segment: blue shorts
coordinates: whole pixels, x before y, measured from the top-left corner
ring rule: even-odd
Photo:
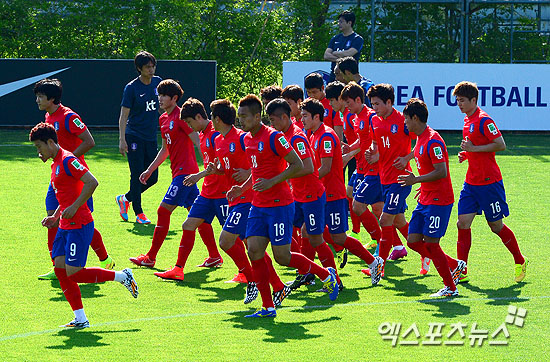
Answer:
[[[440,238],[444,236],[448,225],[453,204],[447,205],[423,205],[418,203],[416,208],[413,212],[409,224],[409,234],[415,233],[416,234],[421,234],[433,238]]]
[[[327,201],[325,208],[325,220],[331,234],[338,234],[347,232],[349,230],[348,221],[349,204],[347,199],[340,199],[340,200]]]
[[[88,251],[94,232],[94,223],[93,221],[77,229],[63,229],[59,228],[53,243],[52,252],[52,260],[59,256],[65,255],[65,264],[76,267],[84,267],[86,264]]]
[[[404,213],[407,209],[406,199],[412,190],[412,186],[402,186],[397,183],[392,183],[394,184],[382,185],[384,198],[384,205],[383,212],[388,214],[395,215],[402,213]]]
[[[351,176],[349,178],[348,182],[348,186],[351,186],[355,191],[355,188],[357,184],[357,180],[358,176],[365,176],[363,175],[358,175],[356,169]]]
[[[307,233],[311,235],[318,235],[323,233],[325,225],[325,217],[326,197],[324,193],[317,200],[303,203],[295,201],[295,212],[293,226],[300,228],[305,222]]]
[[[58,201],[56,197],[55,192],[50,182],[48,189],[45,201],[47,211],[52,210],[56,210],[59,205]],[[90,197],[87,201],[87,205],[91,212],[95,211],[94,210],[93,203],[93,197]]]
[[[253,205],[250,210],[248,218],[246,234],[247,238],[254,236],[266,237],[271,241],[272,245],[286,245],[291,243],[293,230],[293,226],[292,222],[294,217],[294,203],[285,206],[271,207],[257,207]]]
[[[247,221],[251,206],[251,203],[242,203],[229,207],[229,215],[226,220],[222,229],[232,234],[240,235],[238,236],[242,239],[246,238]]]
[[[509,208],[506,199],[505,191],[502,180],[501,181],[486,185],[471,185],[465,182],[461,191],[458,204],[458,215],[475,213],[479,214],[483,211],[488,222],[492,222],[497,221],[509,215]]]
[[[363,177],[361,182],[357,186],[354,191],[354,199],[358,202],[369,205],[384,201],[383,192],[382,186],[380,182],[380,177],[377,175],[369,175]]]
[[[162,202],[171,205],[175,205],[187,208],[191,206],[199,194],[199,190],[196,184],[191,186],[183,186],[183,180],[189,175],[180,175],[173,178],[172,182],[167,191]]]
[[[204,219],[204,222],[209,224],[213,223],[212,222],[215,215],[222,226],[224,225],[228,214],[229,208],[227,199],[225,198],[210,199],[199,195],[195,200],[188,214],[188,218],[193,218]]]

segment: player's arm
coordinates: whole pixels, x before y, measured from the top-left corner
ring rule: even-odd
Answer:
[[[405,169],[409,162],[414,156],[414,150],[408,154],[404,156],[396,158],[394,161],[393,166],[394,167],[400,170],[401,170]]]
[[[245,191],[249,190],[252,186],[252,176],[250,175],[246,181],[241,185],[236,185],[232,186],[230,190],[226,193],[226,197],[229,202],[231,202],[236,198],[242,195]]]
[[[379,158],[379,156],[378,147],[376,141],[373,140],[373,141],[370,148],[365,151],[365,157],[368,163],[371,164],[378,162]]]
[[[325,51],[324,55],[324,59],[328,61],[334,62],[338,60],[338,59],[339,58],[332,54],[334,53],[334,52],[332,48],[327,48]]]
[[[54,226],[58,220],[61,214],[60,209],[59,205],[52,215],[45,217],[42,221],[42,225],[45,227],[50,228]]]
[[[146,184],[147,181],[150,177],[153,172],[165,161],[169,154],[167,147],[166,141],[163,137],[162,142],[162,148],[158,151],[157,155],[153,161],[143,173],[139,177],[139,179],[142,184]]]
[[[343,162],[343,166],[345,167],[354,156],[358,154],[361,150],[359,149],[355,149],[347,153],[342,156]]]
[[[319,179],[321,179],[325,176],[331,171],[332,165],[332,157],[324,157],[322,158],[321,159],[321,166],[318,171],[319,173]]]
[[[506,145],[504,140],[502,136],[500,136],[492,140],[490,144],[482,145],[477,146],[473,144],[471,140],[466,135],[466,138],[462,140],[461,145],[461,150],[468,152],[497,152],[506,150]]]
[[[409,175],[398,175],[398,182],[403,186],[408,186],[413,185],[417,183],[430,182],[438,180],[447,177],[447,169],[446,162],[441,162],[433,164],[434,170],[427,174],[423,175],[415,176],[411,171],[405,170]]]
[[[119,119],[119,152],[124,156],[126,155],[128,151],[128,147],[125,138],[125,133],[126,125],[128,118],[130,110],[131,109],[126,107],[122,106],[121,105],[121,109]]]
[[[183,185],[187,186],[191,186],[195,184],[201,179],[212,174],[211,169],[209,171],[208,164],[207,167],[201,171],[197,173],[189,175],[183,180]]]
[[[92,195],[98,185],[98,182],[91,172],[87,171],[79,180],[83,182],[83,186],[80,194],[76,200],[61,213],[61,218],[66,219],[70,219],[74,216],[77,211]]]
[[[92,148],[95,146],[95,142],[92,135],[91,134],[87,128],[86,130],[79,135],[78,136],[82,141],[82,143],[72,152],[76,157],[80,157],[82,155],[86,153]]]
[[[349,56],[353,56],[358,53],[358,50],[355,48],[353,47],[349,48],[349,49],[341,51],[336,51],[332,52],[332,55],[337,58],[336,59],[345,57]]]
[[[302,158],[303,168],[298,171],[292,178],[297,178],[311,174],[314,172],[314,167],[313,162],[311,157],[306,157],[308,158],[303,159]]]
[[[334,126],[333,128],[338,137],[341,142],[343,142],[343,126],[337,125],[339,126]]]
[[[200,150],[200,139],[198,133],[195,131],[192,132],[188,134],[188,135],[195,147],[199,150]]]
[[[281,173],[270,179],[259,178],[256,183],[252,186],[253,190],[258,191],[264,191],[272,187],[277,184],[295,176],[303,167],[303,163],[295,151],[293,149],[283,158],[288,162],[288,167]]]

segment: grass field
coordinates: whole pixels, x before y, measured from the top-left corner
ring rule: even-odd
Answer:
[[[38,159],[34,147],[26,141],[27,131],[4,131],[0,132],[0,233],[2,240],[0,259],[2,295],[0,299],[0,361],[52,361],[67,360],[104,361],[213,361],[217,360],[340,361],[434,361],[438,360],[485,361],[548,360],[550,325],[550,288],[544,274],[544,262],[550,259],[550,250],[547,246],[548,230],[550,141],[546,135],[504,135],[509,149],[496,157],[503,173],[511,215],[505,222],[515,232],[523,252],[530,260],[527,278],[519,285],[513,281],[513,259],[496,235],[492,235],[483,218],[477,218],[473,226],[473,243],[469,265],[470,283],[459,287],[460,297],[450,300],[434,300],[427,297],[443,285],[434,267],[426,277],[419,276],[420,258],[411,250],[405,260],[386,263],[386,277],[374,288],[359,270],[365,266],[354,256],[340,273],[346,288],[335,302],[330,302],[327,295],[313,292],[319,284],[298,290],[286,299],[275,320],[250,320],[242,317],[260,305],[259,298],[251,307],[242,305],[244,286],[224,283],[237,271],[231,260],[224,253],[225,264],[218,270],[195,268],[207,254],[198,236],[186,268],[185,282],[175,283],[159,281],[150,269],[133,269],[140,288],[139,299],[134,299],[119,283],[81,285],[84,306],[92,327],[84,330],[63,330],[56,327],[71,320],[73,316],[57,282],[38,281],[37,276],[52,267],[47,254],[46,230],[39,224],[44,215],[44,199],[51,169]],[[100,184],[94,195],[96,227],[101,231],[108,250],[117,262],[117,269],[131,266],[128,257],[146,252],[150,245],[154,227],[122,222],[114,201],[115,196],[127,191],[129,178],[127,163],[117,152],[117,133],[94,132],[97,145],[85,158]],[[173,214],[170,233],[158,256],[156,266],[162,271],[175,263],[185,210],[179,209]],[[158,205],[170,182],[169,164],[161,165],[159,183],[143,195],[144,212],[155,222]],[[444,135],[452,158],[450,168],[457,198],[468,166],[457,162],[459,135]],[[508,324],[509,338],[501,334],[495,340],[490,336],[505,321],[509,306],[527,309],[523,328]],[[401,323],[400,337],[395,348],[379,334],[379,326],[384,322]],[[456,256],[456,205],[446,236],[442,241],[443,250]],[[431,323],[444,323],[440,346],[425,345]],[[470,347],[473,323],[490,335],[481,346]],[[416,340],[413,333],[403,340],[402,335],[415,322],[421,336]],[[457,331],[450,339],[451,324],[465,323],[463,339]],[[294,271],[278,268],[283,281],[294,279]],[[99,265],[94,253],[88,257],[88,266]],[[488,345],[489,341],[507,341],[507,346]],[[407,219],[416,204],[410,196]],[[463,341],[463,346],[442,345],[450,341]],[[420,345],[400,345],[399,341],[418,341]],[[219,234],[220,226],[214,222],[215,233]]]

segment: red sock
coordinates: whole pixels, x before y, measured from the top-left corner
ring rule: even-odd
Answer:
[[[439,274],[442,278],[445,286],[449,287],[452,290],[456,290],[456,287],[452,278],[446,256],[440,247],[439,243],[425,243],[425,246],[431,256],[431,258]]]
[[[410,243],[412,242],[408,242],[407,245],[409,248],[415,251],[423,257],[429,257],[429,253],[426,247],[426,241],[425,243],[422,239],[421,241]]]
[[[335,263],[334,256],[331,249],[330,248],[327,244],[323,242],[323,243],[315,248],[315,250],[317,253],[320,261],[323,267],[326,268],[331,267],[335,269],[333,270],[337,270]],[[337,273],[337,277],[338,283],[340,283],[340,279]]]
[[[361,220],[359,216],[353,212],[352,204],[353,202],[353,198],[348,197],[347,199],[348,199],[350,213],[352,224],[352,232],[356,233],[360,233]]]
[[[211,225],[203,222],[198,228],[198,231],[201,237],[203,242],[207,248],[209,255],[209,257],[214,258],[220,258],[221,256],[217,248],[216,240],[215,239],[213,229]]]
[[[50,256],[50,260],[51,258],[53,263],[52,255],[53,243],[58,230],[58,227],[54,227],[47,229],[48,248]]]
[[[408,238],[408,234],[409,224],[408,221],[405,225],[398,229],[401,234],[405,239],[406,241]]]
[[[113,281],[115,277],[115,271],[94,267],[89,268],[84,268],[68,277],[69,279],[77,283],[99,283],[109,281]]]
[[[66,270],[62,268],[55,267],[54,270],[55,274],[57,277],[64,295],[66,299],[69,303],[73,311],[83,308],[80,289],[77,283],[71,280],[67,277]]]
[[[329,244],[333,246],[335,252],[339,252],[343,250],[344,248],[343,246],[336,244],[333,240],[331,235],[330,234],[328,227],[326,227],[323,233],[323,239]]]
[[[386,226],[381,228],[381,238],[379,244],[379,256],[384,260],[388,259],[389,253],[389,252],[393,244],[393,234],[395,230],[394,225],[389,225],[391,226]]]
[[[316,250],[311,244],[309,240],[309,238],[303,237],[302,236],[301,253],[305,256],[310,260],[313,261],[315,260],[315,256]],[[332,255],[332,250],[331,253]]]
[[[271,307],[274,308],[269,282],[270,274],[265,258],[265,257],[258,260],[252,260],[251,263],[253,271],[254,277],[255,282],[256,280],[256,285],[260,293],[262,300],[262,306],[267,309]]]
[[[507,248],[513,256],[515,264],[524,264],[525,260],[521,253],[515,236],[511,229],[510,229],[504,224],[503,227],[499,233],[497,234],[501,239],[503,243]]]
[[[381,236],[381,231],[378,220],[376,217],[372,212],[367,209],[360,217],[361,221],[362,224],[373,240],[375,240],[379,241]]]
[[[468,257],[471,245],[471,228],[467,229],[458,229],[457,253],[457,259],[462,260],[468,263]],[[467,273],[467,269],[464,269],[463,275]]]
[[[157,210],[157,223],[155,227],[151,247],[147,254],[150,259],[155,260],[160,249],[169,231],[170,222],[171,216],[171,211],[160,205]]]
[[[392,231],[392,244],[394,247],[397,246],[403,246],[402,242],[397,233],[397,231],[395,227],[394,227]]]
[[[291,253],[290,261],[288,265],[289,267],[298,269],[298,272],[303,275],[310,273],[314,274],[319,277],[322,281],[326,280],[326,279],[330,274],[327,269],[320,266],[308,259],[304,255],[297,253]]]
[[[356,239],[352,237],[348,236],[345,241],[344,246],[347,249],[354,255],[358,257],[364,261],[368,264],[374,263],[374,258],[370,252]]]
[[[450,269],[453,270],[458,267],[458,261],[455,259],[446,254],[445,255]]]
[[[232,259],[235,263],[238,268],[239,272],[244,274],[246,277],[248,282],[254,281],[253,276],[251,265],[247,257],[244,245],[241,239],[237,238],[233,246],[226,251],[226,252]]]
[[[301,236],[299,232],[300,229],[295,227],[293,227],[293,233],[291,245],[291,251],[294,252],[300,252],[301,244]]]
[[[264,258],[268,269],[269,275],[269,284],[270,284],[273,291],[279,291],[283,289],[285,285],[284,284],[281,280],[275,269],[274,269],[272,261],[270,257],[266,251]]]
[[[183,232],[180,243],[178,251],[178,256],[177,260],[176,265],[183,268],[185,265],[188,257],[193,248],[195,239],[195,231],[189,230],[183,230]]]
[[[107,259],[108,255],[101,235],[99,231],[98,230],[94,228],[94,232],[90,246],[96,254],[100,261]]]

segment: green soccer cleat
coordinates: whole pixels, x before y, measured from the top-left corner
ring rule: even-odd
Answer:
[[[343,269],[347,263],[348,257],[348,250],[344,248],[344,249],[339,252],[336,252],[337,260],[338,266],[339,264],[339,269]]]
[[[57,280],[57,275],[56,277],[55,272],[53,268],[48,272],[48,273],[40,275],[38,277],[39,280]]]
[[[469,275],[467,274],[461,274],[461,276],[459,278],[458,283],[469,283],[470,281]]]
[[[523,264],[515,264],[515,280],[516,282],[520,282],[525,278],[526,274],[526,268],[529,262],[526,257],[523,259],[525,260]]]
[[[111,270],[115,267],[115,263],[112,257],[108,256],[105,260],[101,261],[100,262],[100,268]]]

